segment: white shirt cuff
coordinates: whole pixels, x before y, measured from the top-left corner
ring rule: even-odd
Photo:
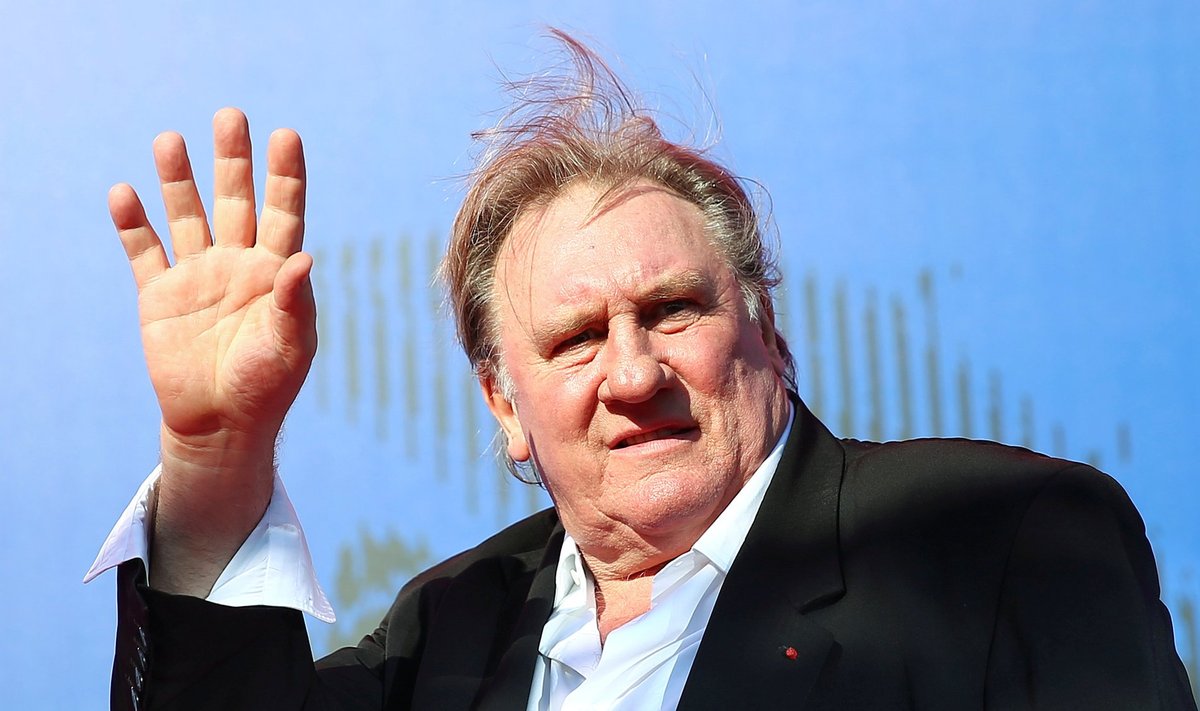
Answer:
[[[218,578],[206,600],[211,602],[236,607],[259,605],[282,607],[303,611],[324,622],[333,623],[337,617],[316,577],[309,549],[294,508],[288,497],[281,478],[276,473],[272,498],[263,517]],[[103,544],[95,561],[84,578],[86,584],[107,570],[136,558],[141,559],[149,570],[148,534],[161,468],[160,464],[144,481]]]

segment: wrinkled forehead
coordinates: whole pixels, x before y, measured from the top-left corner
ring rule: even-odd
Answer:
[[[664,268],[686,256],[693,261],[709,262],[713,252],[707,236],[704,217],[697,207],[664,188],[650,183],[633,185],[616,192],[588,185],[570,189],[549,204],[528,210],[518,220],[497,257],[495,293],[533,295],[580,287],[607,279],[622,281]]]
[[[543,272],[557,268],[569,272],[582,272],[635,256],[619,250],[632,244],[661,242],[664,250],[683,249],[706,256],[715,254],[704,215],[700,208],[666,187],[650,181],[639,181],[626,185],[610,186],[587,181],[569,186],[553,198],[531,205],[520,212],[496,256],[495,285],[497,293],[509,292],[519,283],[535,283],[552,275]],[[636,256],[641,261],[655,261],[652,251],[643,251]]]

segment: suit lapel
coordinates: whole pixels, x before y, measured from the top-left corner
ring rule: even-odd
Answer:
[[[838,548],[838,503],[844,465],[844,448],[795,397],[796,419],[778,469],[755,520],[721,590],[678,708],[763,707],[778,705],[794,708],[805,700],[818,681],[836,642],[828,631],[806,617],[805,613],[832,603],[845,593]]]

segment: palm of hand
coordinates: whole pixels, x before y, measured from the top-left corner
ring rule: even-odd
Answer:
[[[272,302],[273,280],[285,260],[262,249],[214,247],[187,258],[144,288],[139,296],[143,343],[151,380],[160,402],[165,426],[181,437],[201,435],[223,429],[250,431],[260,428],[278,428],[283,414],[298,392],[311,353],[302,353],[278,337],[275,321],[282,316]]]

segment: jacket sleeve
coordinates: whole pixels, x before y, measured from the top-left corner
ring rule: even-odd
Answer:
[[[1156,566],[1141,519],[1123,489],[1113,479],[1087,466],[1073,465],[1051,476],[1033,499],[1023,517],[1008,558],[988,665],[986,707],[993,708],[1196,710],[1187,675],[1176,652],[1170,618],[1161,600]]]
[[[208,709],[375,710],[385,707],[384,678],[403,674],[404,656],[393,654],[386,665],[382,630],[364,638],[357,647],[341,650],[314,664],[302,613],[294,610],[271,607],[229,607],[186,596],[168,594],[148,588],[143,562],[134,559],[121,565],[118,572],[118,626],[111,690],[111,709],[124,711]],[[405,708],[405,700],[390,694],[389,708]],[[401,607],[400,597],[389,618]]]

